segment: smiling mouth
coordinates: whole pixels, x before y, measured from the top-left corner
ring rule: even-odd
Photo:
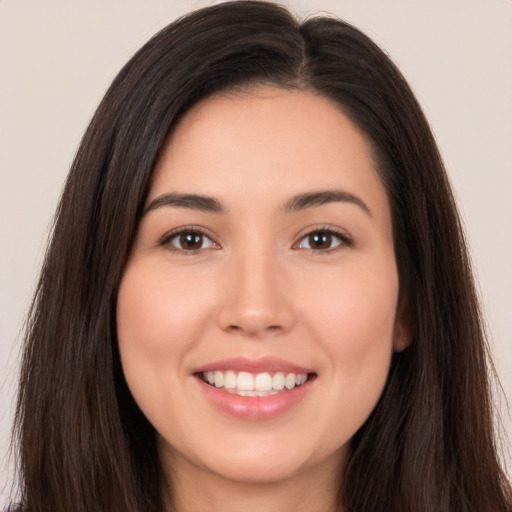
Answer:
[[[196,375],[204,382],[220,390],[241,396],[258,397],[274,395],[292,390],[303,385],[317,375],[313,373],[269,372],[256,373],[258,374],[243,371],[237,372],[232,370],[224,371],[214,371],[200,372]]]

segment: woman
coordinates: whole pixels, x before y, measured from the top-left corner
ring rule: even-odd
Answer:
[[[300,24],[283,8],[262,2],[236,2],[197,11],[161,31],[128,62],[109,89],[81,143],[62,198],[29,323],[17,415],[23,511],[114,510],[287,510],[394,511],[511,510],[510,488],[498,464],[494,445],[484,337],[466,250],[452,195],[431,132],[407,84],[383,52],[355,28],[334,19],[315,18]]]

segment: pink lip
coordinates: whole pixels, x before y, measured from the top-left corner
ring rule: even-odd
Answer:
[[[249,420],[261,420],[274,418],[284,413],[302,400],[313,387],[316,377],[312,376],[306,383],[291,390],[284,390],[274,395],[259,397],[252,397],[240,396],[215,387],[203,381],[199,375],[204,372],[219,370],[220,371],[232,370],[236,372],[245,371],[252,373],[270,372],[297,373],[305,373],[310,374],[315,373],[311,370],[280,359],[266,357],[258,359],[233,358],[211,363],[197,369],[194,373],[197,382],[206,399],[220,411],[239,418]]]
[[[303,399],[312,387],[314,380],[309,380],[301,386],[272,395],[261,397],[249,397],[236,395],[210,385],[197,377],[196,379],[202,391],[208,400],[217,408],[221,411],[228,414],[242,419],[251,420],[262,420],[276,417],[284,413],[293,406]]]
[[[250,359],[242,357],[226,359],[210,363],[195,370],[194,373],[198,373],[218,370],[223,371],[231,370],[235,371],[244,371],[252,373],[259,373],[266,372],[273,373],[277,372],[290,373],[313,373],[313,370],[302,367],[281,359],[269,357],[265,357],[257,359]]]

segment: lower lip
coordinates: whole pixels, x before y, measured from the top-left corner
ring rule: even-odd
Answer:
[[[311,388],[312,383],[312,379],[307,381],[303,385],[272,395],[260,397],[252,397],[242,396],[232,393],[220,389],[206,383],[198,377],[196,378],[203,392],[209,401],[215,406],[222,411],[233,416],[249,420],[262,420],[276,417],[284,413],[302,400]]]

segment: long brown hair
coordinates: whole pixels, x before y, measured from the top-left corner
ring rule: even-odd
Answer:
[[[410,347],[394,356],[386,388],[375,410],[353,439],[346,473],[340,476],[339,508],[353,512],[504,512],[512,510],[510,487],[496,459],[486,342],[462,229],[445,171],[428,124],[408,85],[385,53],[357,29],[335,18],[313,17],[301,23],[282,7],[261,1],[242,1],[216,5],[187,15],[158,33],[126,64],[108,90],[81,142],[56,214],[54,228],[27,325],[15,429],[18,444],[21,509],[26,512],[162,512],[161,471],[153,429],[134,402],[124,380],[116,340],[116,293],[144,204],[151,175],[165,141],[179,118],[197,101],[215,92],[262,84],[310,90],[335,102],[371,141],[377,168],[390,200],[402,299],[406,306],[413,337]]]

